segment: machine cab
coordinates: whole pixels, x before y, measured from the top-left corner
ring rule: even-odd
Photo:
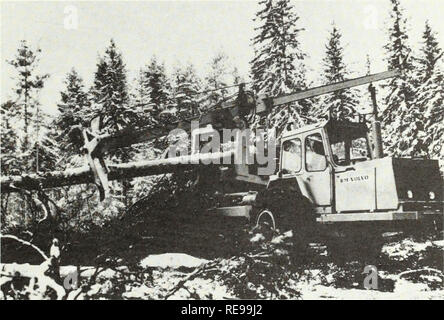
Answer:
[[[364,123],[341,122],[331,120],[286,132],[283,136],[281,144],[281,157],[279,175],[284,179],[296,178],[301,193],[313,203],[317,212],[322,213],[330,213],[334,211],[335,193],[334,186],[336,174],[352,171],[354,164],[371,159],[370,146],[368,142],[367,128]]]

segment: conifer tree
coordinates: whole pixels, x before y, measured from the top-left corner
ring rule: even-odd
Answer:
[[[164,63],[157,62],[157,57],[153,56],[150,61],[145,71],[145,77],[148,83],[151,109],[151,116],[156,119],[159,119],[160,113],[172,107],[171,94],[171,85],[167,76]]]
[[[263,0],[259,2],[261,9],[257,12],[255,20],[259,25],[256,29],[257,34],[253,39],[253,45],[255,52],[254,58],[251,62],[251,74],[253,82],[253,88],[256,93],[274,96],[289,93],[306,88],[305,69],[304,60],[306,56],[301,50],[300,35],[304,29],[298,25],[299,18],[289,0]],[[283,127],[286,123],[293,122],[299,126],[306,122],[310,106],[309,101],[302,101],[281,106],[270,117],[272,126]]]
[[[201,82],[196,73],[194,66],[190,63],[183,68],[178,67],[174,73],[174,97],[179,115],[182,118],[186,118],[195,115],[199,114],[200,98],[199,93],[201,90]]]
[[[233,84],[229,71],[230,68],[228,56],[222,51],[216,54],[211,61],[209,71],[205,78],[205,91],[208,91],[205,95],[204,103],[206,108],[214,105],[220,102],[229,96],[229,91],[225,87],[229,86]]]
[[[443,52],[439,45],[436,34],[432,29],[428,22],[426,22],[424,32],[422,36],[422,45],[420,49],[420,53],[416,61],[416,75],[417,87],[414,105],[424,113],[425,117],[425,126],[426,136],[425,143],[428,153],[431,158],[444,159],[444,92],[444,82],[442,60]]]
[[[109,47],[106,50],[104,56],[100,57],[95,75],[93,87],[91,91],[93,96],[93,100],[95,104],[94,116],[100,116],[100,129],[111,132],[119,130],[127,126],[133,122],[137,116],[133,109],[129,106],[129,100],[125,66],[120,52],[118,52],[115,42],[111,39]]]
[[[37,70],[41,53],[41,49],[31,49],[26,40],[22,40],[19,47],[16,55],[14,59],[8,61],[8,63],[16,69],[17,74],[16,78],[17,84],[15,90],[17,97],[14,104],[20,108],[20,117],[23,124],[23,133],[22,150],[25,151],[28,147],[30,137],[29,136],[35,128],[35,123],[33,123],[33,118],[38,111],[39,103],[38,98],[38,92],[43,88],[45,80],[49,77],[49,74],[39,74]]]
[[[54,127],[49,124],[45,123],[41,128],[41,133],[37,135],[36,139],[33,139],[29,155],[28,154],[29,160],[27,161],[28,167],[26,171],[30,171],[31,169],[36,168],[36,171],[50,172],[55,170],[57,162],[58,162],[61,156],[60,151],[60,146],[56,141],[57,133]]]
[[[387,54],[388,69],[398,69],[402,74],[398,77],[391,79],[388,85],[388,93],[384,100],[385,108],[382,113],[382,118],[385,132],[384,137],[385,150],[390,154],[397,156],[411,156],[421,154],[425,151],[424,113],[414,103],[414,67],[412,63],[411,50],[408,41],[407,26],[407,22],[404,16],[404,11],[400,4],[400,0],[390,0],[391,4],[390,19],[390,24],[388,30],[389,39],[387,43],[384,47]]]
[[[132,125],[137,122],[137,112],[130,105],[127,83],[125,66],[120,52],[118,52],[115,42],[111,39],[110,43],[103,56],[99,58],[95,75],[93,88],[91,90],[94,104],[92,109],[93,117],[99,116],[100,130],[103,132],[114,132]],[[134,148],[129,147],[124,149],[120,149],[110,153],[110,156],[122,162],[128,162],[133,155]],[[129,180],[123,180],[121,193],[124,199],[125,205],[128,205],[129,197],[129,191],[131,184]]]
[[[341,34],[337,27],[334,24],[332,30],[330,33],[328,41],[325,47],[326,49],[326,53],[323,60],[324,70],[324,84],[334,83],[344,81],[349,73],[344,62],[344,50],[341,41]],[[322,113],[330,113],[333,118],[340,120],[353,119],[355,108],[358,103],[357,97],[354,89],[344,89],[346,90],[335,91],[324,98],[323,103]]]
[[[1,153],[0,151],[1,166],[0,167],[1,173],[6,175],[12,173],[10,172],[16,169],[19,169],[19,165],[17,155],[18,150],[17,146],[18,136],[14,124],[18,121],[19,117],[18,116],[19,110],[16,104],[11,101],[7,101],[1,105],[1,110],[0,108],[1,116]]]
[[[435,67],[439,65],[440,60],[443,56],[443,51],[439,44],[437,40],[437,35],[432,29],[428,21],[425,21],[425,29],[422,36],[422,46],[420,50],[420,55],[416,60],[418,64],[416,67],[420,75],[419,80],[424,82],[430,78],[435,70]]]
[[[427,147],[428,154],[431,158],[444,160],[444,88],[444,73],[442,68],[436,68],[431,77],[427,79],[418,92],[417,102],[419,106],[425,110],[426,126],[426,135],[425,143]]]
[[[143,126],[148,124],[157,123],[151,115],[153,108],[151,101],[151,89],[149,85],[149,78],[145,69],[141,68],[138,73],[135,83],[132,87],[132,92],[130,93],[131,103],[136,111],[139,115],[139,125]]]
[[[61,149],[64,150],[70,149],[72,151],[76,150],[78,152],[81,143],[73,136],[70,133],[74,126],[81,126],[85,127],[88,126],[87,120],[90,112],[90,103],[88,99],[88,96],[84,88],[83,80],[73,67],[69,73],[68,73],[64,82],[66,87],[64,91],[61,92],[61,100],[58,106],[59,114],[55,120],[55,123],[59,132],[58,139],[61,143]]]

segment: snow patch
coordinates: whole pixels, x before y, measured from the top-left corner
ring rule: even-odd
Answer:
[[[195,268],[200,266],[208,262],[208,260],[197,258],[186,254],[180,253],[166,253],[164,254],[150,255],[142,260],[140,264],[144,269],[149,267],[154,268],[171,268],[176,269],[181,267],[190,268]]]
[[[403,241],[391,244],[385,245],[382,250],[383,253],[387,255],[391,258],[395,260],[401,261],[406,259],[411,256],[425,251],[429,247],[435,245],[435,246],[444,247],[444,240],[435,241],[431,241],[420,243],[414,241],[410,239],[404,239]]]

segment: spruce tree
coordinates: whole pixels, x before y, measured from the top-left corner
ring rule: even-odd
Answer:
[[[201,82],[196,73],[194,66],[190,63],[183,68],[178,67],[174,73],[174,99],[177,106],[179,117],[183,118],[187,118],[191,116],[199,114],[200,98],[199,93],[201,90]]]
[[[56,169],[56,165],[59,160],[61,156],[60,151],[60,147],[56,140],[57,138],[57,133],[55,129],[51,124],[45,123],[41,128],[42,132],[38,135],[36,139],[33,139],[29,155],[29,159],[27,162],[28,166],[27,171],[29,172],[31,169],[36,168],[36,171],[50,172]]]
[[[426,124],[426,136],[425,143],[427,147],[428,154],[431,158],[444,160],[444,88],[444,73],[442,68],[436,68],[431,76],[421,87],[418,91],[417,103],[425,110]]]
[[[390,22],[388,33],[389,39],[387,43],[384,47],[387,55],[388,69],[398,69],[402,74],[398,77],[391,79],[388,85],[388,92],[385,98],[385,108],[382,113],[382,118],[384,126],[384,141],[385,149],[390,154],[397,156],[411,156],[420,154],[424,152],[425,146],[424,142],[425,138],[423,112],[414,103],[414,67],[412,63],[411,50],[408,43],[407,22],[404,16],[404,11],[400,4],[399,0],[391,0]]]
[[[343,60],[344,50],[341,41],[341,34],[337,27],[333,24],[333,28],[330,33],[328,41],[325,47],[326,51],[323,61],[324,71],[324,84],[327,84],[344,81],[349,73]],[[349,120],[355,117],[354,112],[358,102],[357,96],[354,89],[347,89],[343,90],[337,91],[326,96],[323,100],[323,104],[322,113],[325,114],[329,112],[333,118],[340,120]]]
[[[425,29],[422,36],[422,46],[420,50],[420,56],[416,59],[418,64],[416,67],[420,76],[419,79],[420,81],[424,82],[432,76],[436,66],[439,65],[440,60],[443,56],[443,52],[438,43],[436,33],[432,29],[428,21],[426,21],[425,25]]]
[[[172,104],[171,97],[171,85],[167,76],[164,63],[157,62],[157,57],[153,56],[150,61],[145,71],[145,77],[148,81],[150,101],[151,107],[151,116],[156,119],[160,118],[160,113],[171,108]]]
[[[444,82],[442,62],[443,52],[438,43],[436,33],[433,31],[428,22],[426,22],[424,32],[422,36],[422,45],[420,49],[420,53],[417,59],[416,72],[417,89],[415,99],[415,106],[425,113],[425,126],[426,136],[425,143],[428,153],[431,158],[444,159],[444,104]]]
[[[251,62],[251,74],[253,82],[253,88],[256,93],[274,96],[289,93],[306,88],[305,69],[304,60],[306,56],[302,51],[299,40],[301,32],[305,29],[298,26],[299,18],[289,0],[263,0],[259,2],[261,9],[257,12],[255,20],[260,25],[255,29],[257,34],[253,39],[253,45],[255,52],[254,58]],[[287,123],[292,122],[299,126],[306,122],[310,106],[309,101],[301,101],[276,108],[274,113],[270,117],[272,126],[283,128]]]
[[[115,42],[111,39],[110,43],[103,56],[99,58],[95,75],[93,88],[91,89],[94,105],[93,116],[99,116],[100,130],[103,132],[114,132],[130,126],[137,122],[137,113],[130,105],[127,83],[125,66],[120,52],[118,52]],[[124,149],[119,149],[109,154],[117,161],[128,162],[133,155],[134,148],[129,147]],[[131,186],[129,180],[123,180],[121,193],[124,199],[125,205],[128,205],[129,197],[128,193]]]
[[[145,69],[141,68],[138,73],[135,83],[132,87],[132,92],[130,93],[131,103],[138,114],[139,121],[138,125],[143,126],[157,123],[157,121],[152,117],[151,113],[153,109],[153,105],[151,101],[151,89],[149,83],[149,78]]]
[[[59,132],[58,139],[61,143],[61,150],[70,150],[69,155],[73,150],[76,154],[81,146],[77,136],[69,135],[74,126],[80,126],[84,127],[88,126],[87,120],[90,112],[90,104],[82,79],[73,67],[69,73],[68,73],[64,82],[66,87],[64,91],[61,92],[61,100],[58,106],[59,114],[55,120],[55,124]]]
[[[115,43],[112,39],[109,46],[106,50],[104,56],[100,58],[97,66],[97,70],[95,74],[94,83],[92,90],[93,100],[95,104],[95,116],[100,116],[100,129],[105,131],[112,132],[119,130],[128,126],[136,119],[137,115],[132,109],[129,104],[129,98],[127,85],[126,72],[121,53],[117,49]]]

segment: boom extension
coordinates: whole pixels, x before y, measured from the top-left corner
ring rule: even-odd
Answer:
[[[273,108],[280,105],[305,99],[334,92],[366,84],[391,78],[398,76],[401,73],[397,70],[391,70],[348,80],[332,84],[312,88],[298,92],[276,97],[271,97],[271,98],[264,96],[258,101],[256,112],[259,114],[268,112]]]

